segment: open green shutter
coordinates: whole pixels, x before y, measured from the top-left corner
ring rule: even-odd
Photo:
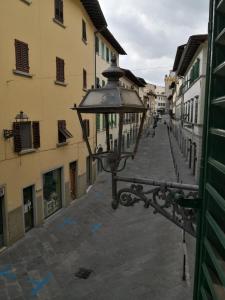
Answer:
[[[198,230],[196,262],[195,287],[194,296],[195,300],[211,299],[216,300],[225,300],[225,0],[211,0],[210,7],[209,38],[208,72],[207,77],[206,105],[205,114],[205,124],[203,146],[204,167],[201,176],[201,185],[202,209],[200,214]]]

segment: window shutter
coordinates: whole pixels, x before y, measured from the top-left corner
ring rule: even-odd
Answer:
[[[13,123],[14,140],[14,150],[17,154],[18,153],[22,150],[22,144],[20,130],[20,123],[16,122]]]
[[[60,82],[64,82],[65,80],[64,72],[64,68],[65,64],[63,59],[56,57],[56,80]]]
[[[17,40],[15,40],[15,46],[16,64],[16,70],[18,70],[24,72],[29,73],[29,58],[28,53],[29,51],[28,44],[25,43]]]
[[[40,128],[39,123],[38,121],[34,121],[32,124],[33,132],[33,148],[36,149],[40,148]]]

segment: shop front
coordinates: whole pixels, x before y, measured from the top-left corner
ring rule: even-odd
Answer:
[[[54,170],[44,174],[43,177],[43,186],[44,206],[44,217],[46,218],[53,214],[57,211],[62,208],[62,169],[60,168],[55,170]]]

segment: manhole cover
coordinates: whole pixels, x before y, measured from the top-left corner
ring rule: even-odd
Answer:
[[[93,270],[82,268],[81,267],[77,273],[75,273],[75,275],[76,277],[82,279],[87,279],[93,271]]]

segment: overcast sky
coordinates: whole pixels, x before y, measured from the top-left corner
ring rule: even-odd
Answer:
[[[99,0],[108,24],[109,29],[124,48],[128,55],[120,57],[120,65],[125,68],[129,68],[137,76],[142,77],[149,82],[162,85],[164,82],[164,76],[172,68],[174,61],[177,47],[186,43],[190,35],[207,33],[208,16],[209,6],[209,0],[116,0]]]

